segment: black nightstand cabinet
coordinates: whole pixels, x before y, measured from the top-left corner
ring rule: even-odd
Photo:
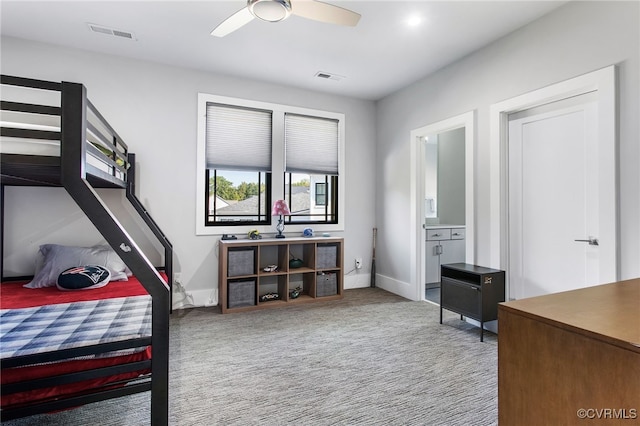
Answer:
[[[505,271],[493,269],[462,263],[441,265],[441,288],[440,321],[442,325],[442,310],[446,309],[458,313],[463,316],[479,321],[481,330],[480,340],[483,341],[484,322],[498,319],[498,303],[505,301]]]

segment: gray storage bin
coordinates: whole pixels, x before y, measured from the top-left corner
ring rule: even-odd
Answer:
[[[256,305],[256,280],[249,280],[245,281],[228,281],[228,307],[231,308]]]
[[[316,277],[316,297],[331,296],[337,294],[337,273],[325,273],[323,274],[318,274]]]
[[[318,269],[337,268],[338,249],[338,245],[329,243],[327,244],[318,244],[316,252],[316,268]]]
[[[255,274],[254,262],[255,262],[255,248],[243,248],[241,249],[229,249],[228,254],[228,275],[229,277]]]

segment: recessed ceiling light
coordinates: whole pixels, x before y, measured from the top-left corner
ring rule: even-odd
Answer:
[[[409,17],[406,22],[408,26],[413,27],[417,26],[422,23],[422,19],[420,16],[416,15],[413,15]]]

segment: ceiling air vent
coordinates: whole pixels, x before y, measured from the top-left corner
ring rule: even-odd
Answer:
[[[320,71],[315,74],[316,77],[323,79],[339,81],[346,77],[335,74]]]
[[[87,24],[91,31],[102,34],[109,35],[121,38],[132,40],[136,40],[135,35],[131,32],[124,31],[111,28],[99,25],[89,23]]]

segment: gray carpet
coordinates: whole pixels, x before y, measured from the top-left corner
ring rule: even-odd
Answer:
[[[347,290],[343,300],[221,316],[215,308],[201,308],[174,312],[171,319],[170,425],[497,425],[497,336],[485,331],[485,343],[479,342],[479,329],[461,321],[459,315],[445,311],[445,324],[439,325],[439,307],[426,302],[412,302],[379,289]],[[149,400],[148,393],[95,404],[70,411],[12,421],[6,425],[130,425],[149,424]]]

